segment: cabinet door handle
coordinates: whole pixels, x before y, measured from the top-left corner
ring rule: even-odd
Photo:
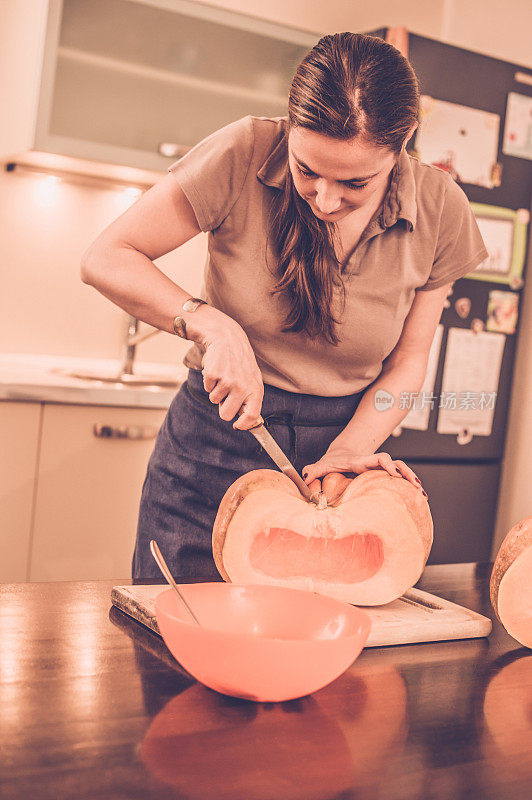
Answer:
[[[96,438],[109,438],[135,440],[152,439],[156,437],[157,433],[157,428],[153,426],[117,425],[113,425],[102,423],[97,423],[93,425],[93,433]]]

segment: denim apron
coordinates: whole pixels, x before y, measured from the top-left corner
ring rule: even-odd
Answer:
[[[248,471],[261,468],[277,469],[274,463],[249,431],[234,430],[231,422],[221,420],[217,406],[211,403],[203,385],[202,372],[190,369],[188,377],[175,396],[160,429],[149,461],[141,496],[136,541],[133,557],[132,576],[134,583],[160,583],[164,581],[149,549],[150,540],[155,539],[175,578],[198,578],[208,580],[221,580],[213,559],[211,541],[214,520],[224,493],[237,478]],[[300,473],[304,466],[318,460],[351,419],[365,391],[341,397],[327,397],[294,393],[265,384],[261,414],[269,431]]]

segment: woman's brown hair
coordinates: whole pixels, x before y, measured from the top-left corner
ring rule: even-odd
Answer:
[[[346,140],[359,136],[375,145],[388,149],[398,155],[413,124],[418,120],[419,90],[417,78],[409,62],[396,48],[375,36],[345,32],[322,37],[303,59],[296,70],[289,93],[287,138],[290,128],[297,126],[337,139]],[[337,322],[331,311],[334,287],[343,288],[340,272],[340,265],[333,246],[334,225],[317,218],[295,188],[288,166],[284,187],[273,200],[270,234],[278,262],[277,282],[274,291],[284,296],[290,307],[283,330],[297,332],[304,331],[312,337],[320,336],[337,345],[340,339],[335,330]]]

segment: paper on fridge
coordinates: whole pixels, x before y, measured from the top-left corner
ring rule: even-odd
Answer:
[[[475,270],[503,276],[509,276],[511,270],[514,245],[514,221],[510,219],[501,219],[477,216],[476,220],[485,245],[489,255]]]
[[[491,434],[502,360],[506,337],[503,333],[480,332],[476,333],[468,329],[450,328],[448,333],[436,432],[444,434],[462,434],[466,431],[473,435],[489,436]]]
[[[460,183],[468,183],[491,188],[498,184],[494,179],[494,168],[497,162],[500,115],[436,99],[426,95],[421,95],[421,119],[415,142],[415,149],[422,161],[428,164],[435,165],[447,171]]]
[[[401,423],[399,427],[420,430],[427,430],[430,414],[432,409],[437,406],[437,401],[434,396],[434,389],[436,373],[439,360],[443,330],[443,325],[439,324],[436,329],[429,353],[427,369],[423,385],[417,396],[411,398],[410,411]]]
[[[506,117],[502,150],[503,154],[526,159],[532,159],[532,97],[510,92],[507,99]]]

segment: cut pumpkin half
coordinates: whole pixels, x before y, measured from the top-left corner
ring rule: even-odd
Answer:
[[[230,486],[223,498],[213,527],[213,555],[219,572],[225,580],[243,584],[264,583],[313,591],[357,605],[378,605],[390,602],[403,594],[417,582],[424,568],[433,541],[433,523],[426,497],[404,478],[394,477],[382,469],[368,471],[351,479],[340,473],[330,473],[321,482],[321,507],[307,501],[288,477],[274,470],[262,469],[247,473]]]

